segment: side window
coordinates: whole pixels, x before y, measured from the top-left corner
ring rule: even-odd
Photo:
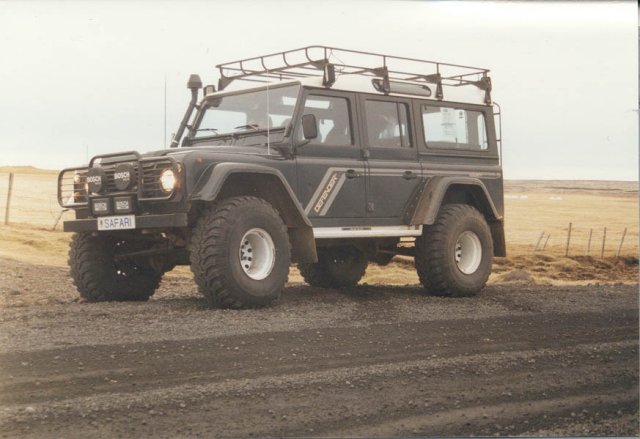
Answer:
[[[306,98],[303,114],[314,114],[318,123],[318,138],[312,141],[313,144],[320,144],[336,146],[349,146],[353,144],[349,106],[349,102],[346,98],[316,95],[310,95]],[[302,133],[299,129],[299,136],[301,139]]]
[[[368,144],[373,147],[411,147],[408,126],[408,108],[406,104],[393,102],[372,100],[365,100],[365,107]]]
[[[484,115],[482,112],[457,108],[439,107],[426,105],[422,105],[422,117],[426,143],[428,148],[441,148],[475,150],[487,150],[488,144]]]

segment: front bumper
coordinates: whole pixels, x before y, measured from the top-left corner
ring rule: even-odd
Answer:
[[[174,213],[175,214],[136,215],[135,222],[136,228],[132,230],[145,229],[161,228],[184,227],[188,225],[187,213]],[[66,232],[85,232],[98,231],[97,223],[97,219],[84,219],[65,221],[62,229]]]

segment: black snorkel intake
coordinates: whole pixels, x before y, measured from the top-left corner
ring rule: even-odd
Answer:
[[[198,91],[202,86],[202,82],[198,74],[191,74],[186,87],[191,90],[191,100],[186,111],[177,131],[172,140],[170,146],[172,148],[178,147],[180,141],[193,111],[197,104],[198,95]]]

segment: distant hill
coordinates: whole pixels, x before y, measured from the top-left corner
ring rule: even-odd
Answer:
[[[597,180],[505,180],[504,185],[505,191],[510,192],[542,191],[558,193],[565,192],[587,192],[607,194],[638,194],[639,183],[636,181],[619,181]]]

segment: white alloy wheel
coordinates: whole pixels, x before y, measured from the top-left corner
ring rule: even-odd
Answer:
[[[478,268],[482,260],[482,246],[479,237],[473,232],[467,230],[458,237],[455,247],[455,261],[459,270],[463,273],[469,275],[474,273]]]
[[[240,265],[247,276],[254,280],[264,280],[271,272],[275,264],[275,259],[276,255],[274,243],[268,232],[260,228],[253,228],[246,232],[240,243],[239,253]]]

